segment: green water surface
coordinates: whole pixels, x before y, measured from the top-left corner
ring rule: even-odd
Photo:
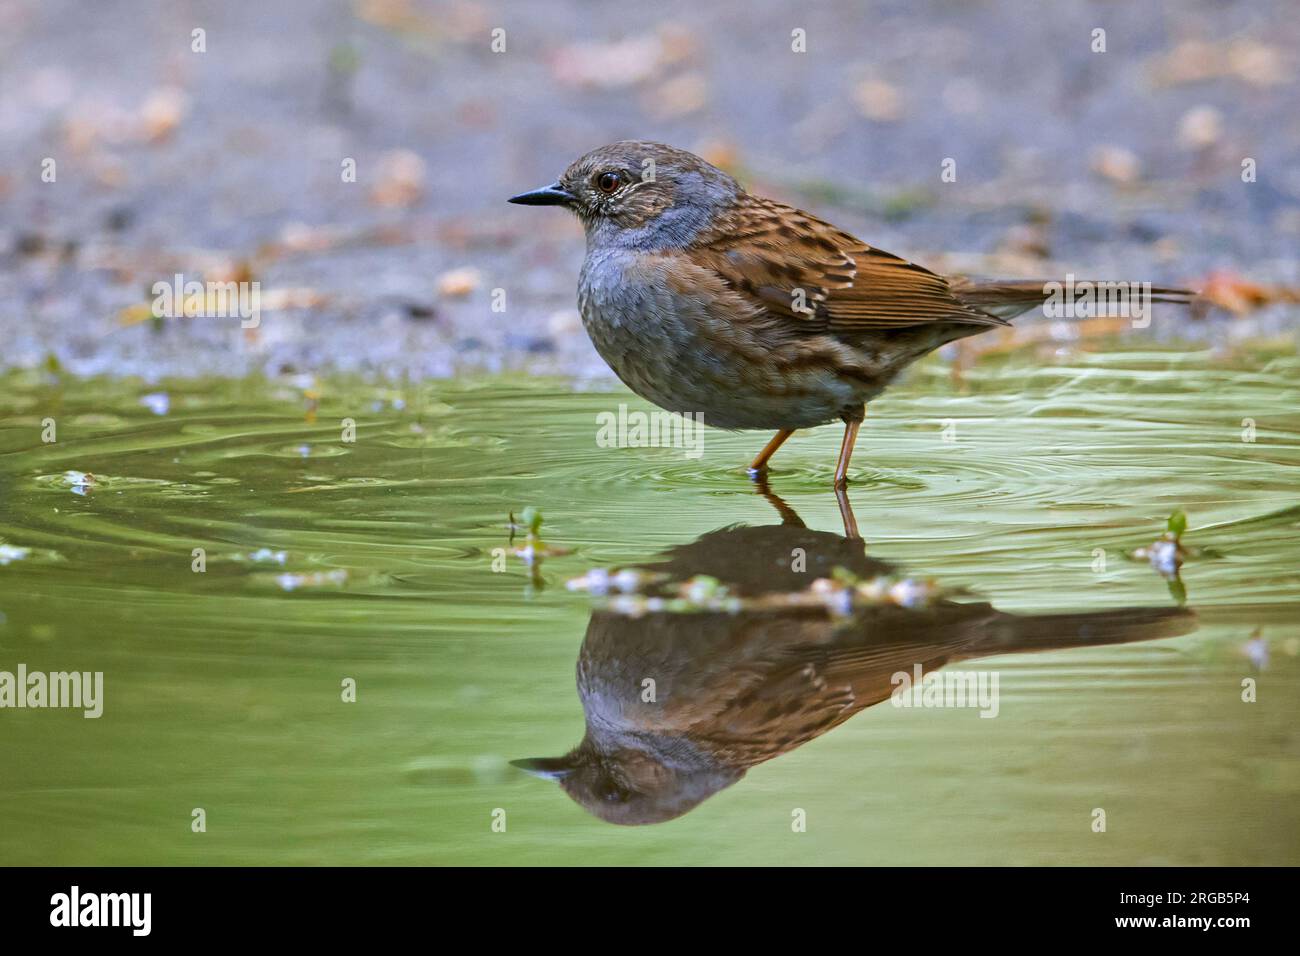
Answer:
[[[642,566],[683,554],[684,572],[775,582],[793,524],[747,480],[742,467],[768,436],[707,431],[698,459],[677,448],[602,448],[595,442],[600,412],[650,409],[617,384],[502,377],[384,386],[355,380],[82,381],[42,372],[9,373],[0,386],[0,671],[103,671],[105,704],[98,720],[74,710],[0,708],[0,862],[19,864],[186,864],[691,863],[1294,864],[1300,862],[1300,359],[1288,352],[1122,351],[985,361],[956,381],[931,361],[872,406],[858,445],[850,496],[869,559],[1015,618],[1135,609],[1184,622],[1177,627],[1029,653],[1018,643],[977,645],[1001,678],[996,720],[969,709],[900,709],[883,702],[763,763],[669,823],[615,827],[509,760],[563,754],[584,736],[575,668],[587,629],[614,635],[590,667],[615,668],[629,631],[564,582],[595,568]],[[807,527],[813,571],[840,562],[841,514],[829,487],[840,429],[828,427],[794,437],[775,459],[770,489]],[[729,626],[724,612],[713,625],[657,638],[681,674],[725,678],[740,666],[707,643]],[[1177,585],[1125,554],[1154,540],[1178,507],[1188,514],[1190,555]],[[540,509],[551,555],[530,571],[505,526],[528,505]],[[891,611],[890,622],[852,637],[863,647],[892,646],[938,624]],[[798,655],[762,619],[726,653]],[[700,691],[690,702],[743,736],[723,690]],[[715,531],[705,568],[689,546]],[[817,618],[808,641],[844,632]],[[207,832],[192,831],[194,809],[204,810]]]

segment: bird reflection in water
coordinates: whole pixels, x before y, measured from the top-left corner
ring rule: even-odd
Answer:
[[[783,523],[763,527],[727,526],[666,552],[660,559],[642,566],[643,578],[658,582],[642,593],[669,595],[699,575],[717,579],[737,606],[720,610],[669,610],[643,598],[635,614],[613,605],[592,612],[577,664],[577,687],[587,721],[583,739],[565,756],[513,761],[528,772],[556,781],[572,799],[603,820],[627,826],[675,819],[742,778],[749,768],[799,747],[892,695],[898,673],[926,673],[955,662],[998,655],[1144,641],[1187,633],[1195,628],[1195,615],[1183,608],[1140,607],[1076,613],[1008,614],[985,603],[959,602],[943,596],[917,600],[854,601],[852,607],[836,608],[833,601],[805,600],[811,581],[836,575],[867,582],[897,573],[891,566],[866,554],[846,499],[841,497],[846,536],[808,529],[789,506],[760,483],[759,490],[776,506]]]

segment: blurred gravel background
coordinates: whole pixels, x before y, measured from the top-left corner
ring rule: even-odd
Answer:
[[[561,212],[508,206],[505,197],[551,181],[579,153],[617,138],[655,139],[692,149],[733,171],[753,188],[815,211],[882,247],[940,269],[1037,277],[1064,275],[1196,284],[1218,304],[1199,314],[1162,310],[1149,335],[1227,341],[1295,333],[1300,272],[1300,20],[1294,0],[1150,2],[821,2],[419,2],[415,0],[170,2],[7,0],[0,8],[0,366],[60,365],[79,374],[311,373],[338,368],[392,376],[520,367],[549,372],[607,375],[578,323],[573,293],[584,246],[579,225]],[[179,272],[189,279],[260,281],[264,314],[256,331],[225,318],[153,319],[150,286]],[[956,160],[957,182],[940,182],[943,159]],[[792,30],[806,31],[806,53],[792,52]],[[492,290],[505,289],[506,311],[492,312]],[[44,159],[56,160],[57,181],[42,182]],[[1255,160],[1257,181],[1242,182],[1244,159]],[[193,30],[205,30],[206,52],[192,51]],[[356,160],[356,182],[342,179],[344,159]],[[1105,30],[1105,53],[1093,52],[1095,29]],[[495,29],[504,30],[505,52],[492,52]]]

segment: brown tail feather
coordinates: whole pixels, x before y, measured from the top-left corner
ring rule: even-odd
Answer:
[[[1004,319],[1019,315],[1044,304],[1060,292],[1065,283],[1049,280],[980,280],[962,276],[948,278],[949,285],[956,297],[963,303]],[[1155,286],[1150,289],[1151,302],[1156,302],[1188,305],[1197,299],[1198,294],[1192,290]],[[1075,289],[1085,284],[1085,280],[1074,279]],[[1106,283],[1090,282],[1093,287],[1104,287]],[[1098,314],[1105,314],[1100,305]],[[1127,301],[1122,295],[1117,301]]]
[[[1179,636],[1196,630],[1199,623],[1194,610],[1178,607],[1129,607],[1102,611],[1035,615],[1005,614],[991,630],[991,638],[967,652],[967,656],[1029,652],[1117,644]]]

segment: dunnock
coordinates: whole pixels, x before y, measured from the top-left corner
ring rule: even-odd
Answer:
[[[703,413],[704,422],[727,429],[775,429],[777,433],[751,464],[751,475],[764,473],[769,458],[794,431],[841,419],[846,424],[834,484],[842,489],[864,408],[910,363],[948,342],[1007,324],[1007,319],[1044,303],[1050,295],[1042,281],[983,281],[943,276],[873,247],[806,212],[747,193],[732,177],[689,152],[652,142],[622,141],[594,150],[573,163],[555,184],[510,198],[516,204],[565,206],[577,214],[586,230],[587,248],[577,294],[583,322],[601,356],[635,393],[668,410]],[[1155,301],[1186,301],[1191,293],[1173,289],[1152,289]]]
[[[1186,633],[1195,627],[1195,615],[1182,608],[1138,607],[1074,613],[1008,614],[986,604],[936,600],[921,607],[869,605],[844,618],[806,605],[783,607],[780,598],[841,565],[865,580],[891,571],[890,565],[865,555],[863,542],[808,529],[787,519],[784,525],[722,528],[675,549],[644,569],[667,576],[666,589],[700,574],[718,578],[735,596],[775,601],[765,609],[691,612],[655,611],[636,616],[603,609],[592,612],[577,664],[577,687],[587,724],[582,740],[565,756],[514,761],[521,769],[557,781],[570,797],[599,818],[625,825],[657,823],[682,815],[713,794],[741,779],[749,768],[800,747],[892,694],[897,673],[925,672],[968,658],[1139,641]],[[790,571],[789,555],[798,547],[808,556],[807,574]],[[655,679],[654,700],[645,698],[646,677]]]

